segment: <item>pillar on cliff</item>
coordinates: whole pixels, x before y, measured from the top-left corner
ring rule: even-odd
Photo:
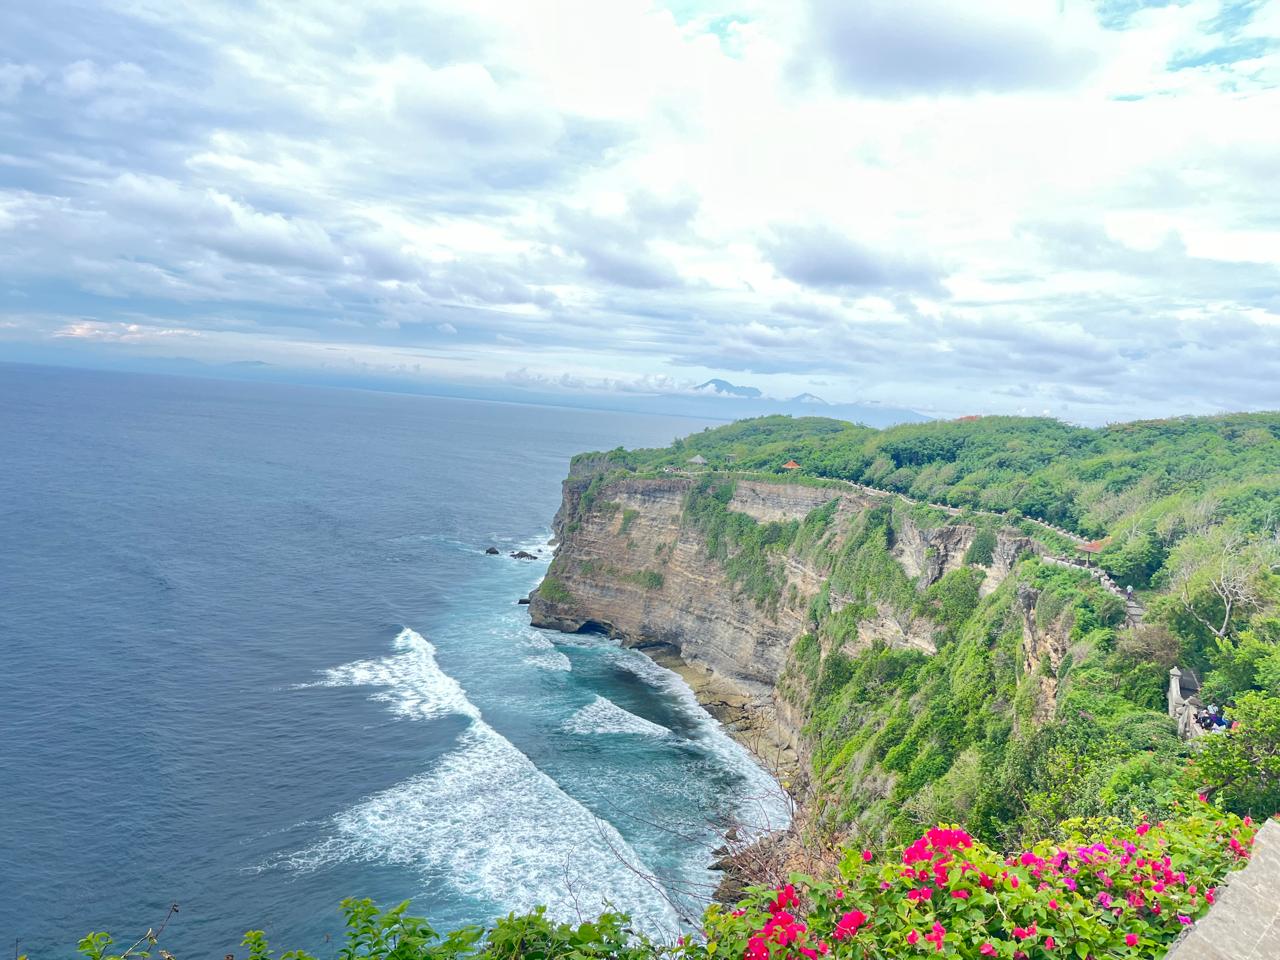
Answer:
[[[1177,718],[1179,712],[1179,708],[1182,704],[1183,700],[1181,693],[1181,671],[1176,665],[1170,669],[1170,680],[1167,698],[1169,716]]]

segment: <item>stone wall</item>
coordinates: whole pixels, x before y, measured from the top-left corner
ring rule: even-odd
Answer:
[[[1244,870],[1230,876],[1211,911],[1193,926],[1168,952],[1165,960],[1280,960],[1280,822],[1273,820],[1263,826],[1255,838],[1251,860]]]

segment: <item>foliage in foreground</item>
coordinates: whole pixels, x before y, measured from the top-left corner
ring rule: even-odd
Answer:
[[[896,960],[941,958],[1016,960],[1155,960],[1182,929],[1208,910],[1225,875],[1248,859],[1255,825],[1203,803],[1169,821],[1123,826],[1114,819],[1065,822],[1058,840],[1039,842],[1019,854],[1005,858],[956,827],[932,828],[898,855],[877,860],[870,851],[848,850],[836,877],[819,880],[796,874],[784,888],[753,888],[736,909],[708,908],[700,935],[662,944],[633,929],[626,914],[612,912],[578,925],[554,922],[541,907],[528,915],[510,915],[488,928],[466,927],[441,936],[426,920],[407,915],[407,902],[382,912],[369,900],[343,901],[348,937],[336,955],[341,960],[707,960]],[[132,949],[111,956],[109,935],[94,932],[81,941],[80,950],[89,960],[130,960],[149,956]],[[243,942],[249,960],[273,960],[263,931],[249,931]],[[279,960],[316,960],[309,952],[290,951]]]
[[[960,829],[937,827],[906,848],[899,860],[876,862],[869,851],[847,853],[836,881],[817,881],[798,875],[782,890],[757,889],[735,910],[709,909],[706,920],[707,941],[692,952],[699,957],[742,957],[746,960],[815,960],[822,956],[852,960],[927,957],[1012,960],[1159,958],[1182,929],[1209,910],[1224,874],[1247,859],[1254,834],[1253,823],[1220,813],[1206,804],[1197,811],[1168,822],[1121,827],[1117,820],[1067,822],[1060,841],[1041,841],[1019,854],[1005,859]]]

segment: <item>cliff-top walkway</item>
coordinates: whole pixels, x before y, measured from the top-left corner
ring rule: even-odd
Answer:
[[[1043,553],[1041,559],[1052,564],[1077,569],[1090,574],[1104,589],[1124,602],[1126,623],[1131,626],[1142,622],[1145,612],[1143,606],[1130,592],[1120,587],[1105,569],[1085,562],[1073,556],[1059,556]],[[820,479],[833,481],[850,487],[867,495],[882,497],[894,497],[907,504],[924,505],[943,512],[950,516],[960,516],[967,510],[955,506],[918,500],[900,492],[883,489],[866,484],[833,477],[820,477]],[[1090,542],[1086,538],[1038,518],[1024,517],[1027,521],[1064,538],[1078,547]],[[978,508],[968,508],[968,512],[1008,522],[1003,514]],[[672,472],[691,476],[700,471],[674,468]]]

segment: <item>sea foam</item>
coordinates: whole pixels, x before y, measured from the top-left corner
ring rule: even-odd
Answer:
[[[739,831],[749,836],[758,836],[787,827],[792,818],[792,801],[774,778],[762,768],[750,751],[727,734],[721,724],[705,710],[682,677],[639,652],[619,648],[608,653],[607,657],[613,664],[671,695],[694,728],[691,745],[717,758],[722,766],[734,772],[742,780],[738,792],[737,815],[740,820]]]
[[[444,874],[461,893],[493,902],[498,911],[525,910],[544,902],[553,916],[566,920],[600,911],[608,903],[625,906],[642,925],[655,932],[677,929],[678,915],[633,849],[611,824],[595,816],[484,720],[461,686],[438,667],[433,646],[417,632],[406,628],[396,637],[397,654],[380,661],[360,661],[328,671],[322,685],[382,686],[374,696],[402,715],[422,720],[451,713],[472,718],[454,747],[431,770],[367,798],[332,819],[332,836],[283,860],[286,866],[309,870],[337,861],[354,860],[405,865],[420,871],[424,880]]]
[[[657,738],[671,737],[673,733],[665,727],[629,712],[605,697],[596,696],[593,701],[580,709],[564,722],[563,728],[570,732],[587,735],[596,734],[629,734]]]

